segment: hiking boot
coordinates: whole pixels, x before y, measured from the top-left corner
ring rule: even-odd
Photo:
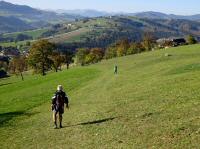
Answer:
[[[60,128],[63,128],[62,124],[60,124]]]
[[[54,123],[54,129],[57,129],[58,128],[56,123]]]

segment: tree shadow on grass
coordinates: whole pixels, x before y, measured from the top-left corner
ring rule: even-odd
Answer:
[[[33,115],[37,113],[28,113],[24,111],[17,111],[15,112],[1,113],[0,116],[0,127],[4,126],[4,124],[7,124],[5,123],[16,117],[24,115],[24,116],[28,116],[28,117]]]
[[[65,126],[63,127],[65,128],[69,127],[73,127],[83,125],[81,126],[90,125],[99,124],[104,123],[108,121],[111,121],[117,118],[118,117],[110,117],[112,118],[107,118],[98,120],[85,122],[73,125]]]

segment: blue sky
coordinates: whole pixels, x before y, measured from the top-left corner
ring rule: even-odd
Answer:
[[[157,11],[166,13],[170,14],[171,13],[176,14],[187,15],[196,14],[200,14],[200,7],[199,9],[200,4],[200,0],[4,0],[6,1],[17,4],[23,4],[31,6],[36,8],[47,9],[94,9],[106,11],[111,12],[119,12],[117,11],[124,12],[132,12],[151,11]]]

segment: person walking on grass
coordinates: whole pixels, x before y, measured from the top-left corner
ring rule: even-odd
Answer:
[[[116,64],[114,67],[114,74],[118,74],[118,66]]]
[[[57,123],[57,117],[59,117],[59,125],[61,129],[62,127],[62,116],[64,112],[64,107],[66,103],[66,108],[69,109],[69,103],[68,98],[66,94],[63,90],[63,89],[62,85],[58,85],[57,88],[57,90],[52,98],[52,105],[53,117],[54,127],[55,129],[58,128]]]

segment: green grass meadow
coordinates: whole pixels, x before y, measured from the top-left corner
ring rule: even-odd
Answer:
[[[14,76],[9,78],[0,80],[0,148],[5,149],[9,148],[17,149],[30,148],[47,149],[51,148],[58,149],[64,148],[80,149],[84,148],[89,149],[98,149],[121,148],[125,149],[142,148],[156,149],[161,148],[166,149],[181,148],[199,148],[200,136],[200,45],[196,45],[179,47],[165,50],[161,50],[123,57],[109,60],[105,60],[98,64],[82,67],[77,67],[56,73],[50,73],[44,77],[37,75],[25,75],[25,81],[21,81],[19,77]],[[65,111],[63,124],[64,128],[60,129],[53,129],[51,106],[51,98],[58,84],[62,84],[69,95],[70,103],[70,109]],[[113,70],[116,63],[119,68],[119,74],[114,75]],[[170,56],[165,56],[167,52]]]
[[[39,38],[42,34],[48,30],[49,29],[44,29],[46,28],[42,29],[32,30],[21,32],[17,32],[4,34],[3,37],[11,37],[15,38],[18,36],[16,35],[22,34],[30,36],[34,39],[35,39]]]

